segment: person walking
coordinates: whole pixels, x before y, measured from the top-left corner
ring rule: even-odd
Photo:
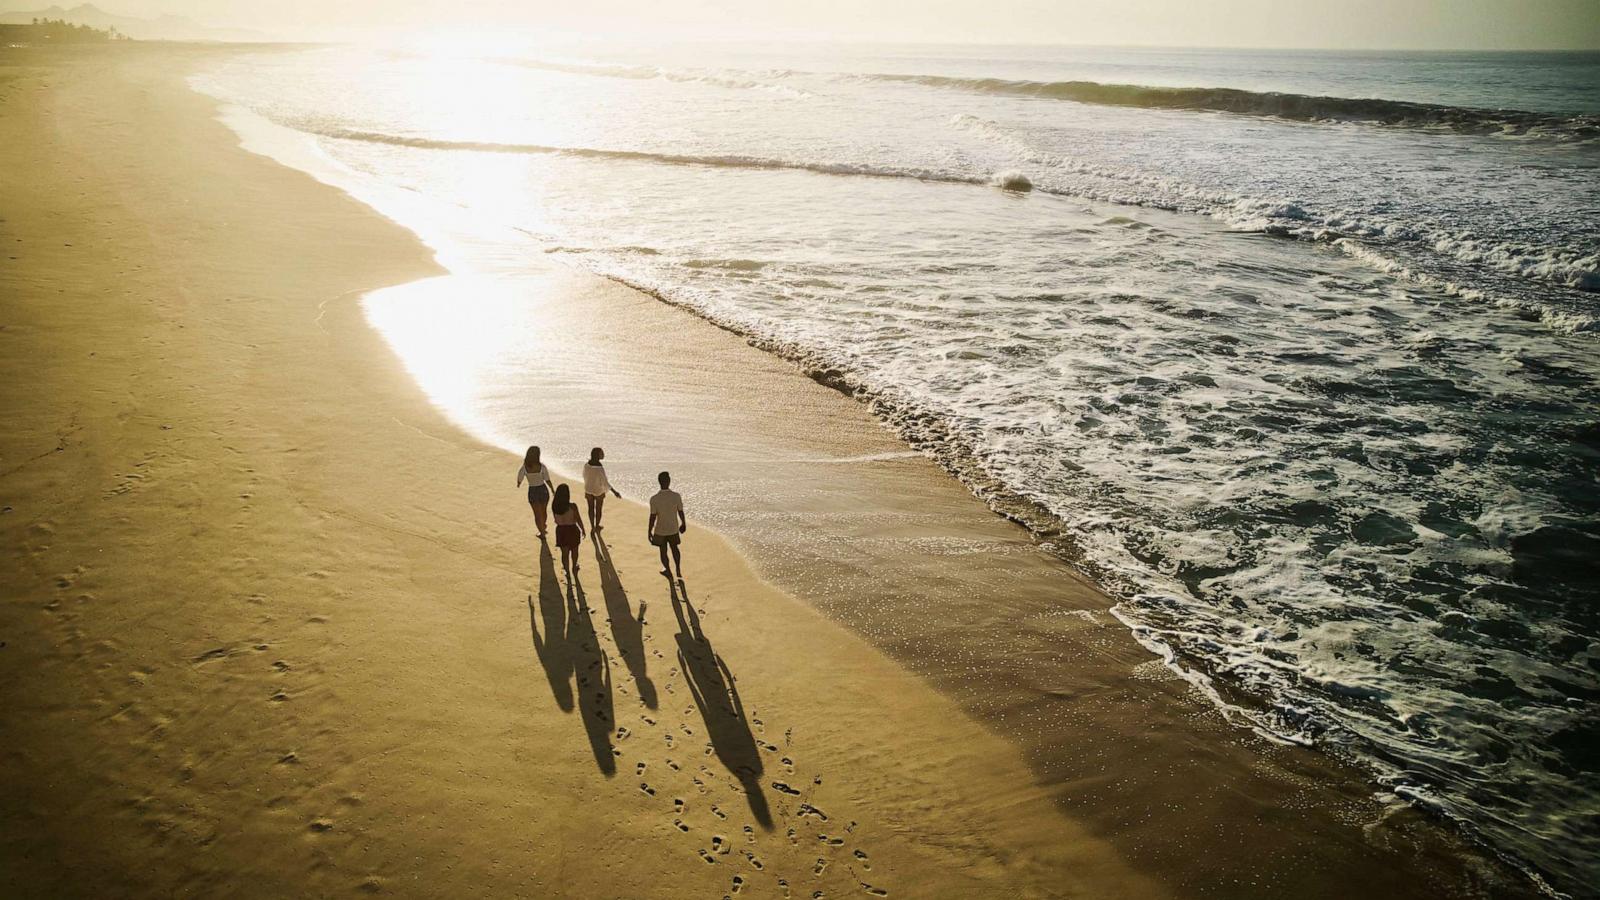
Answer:
[[[556,525],[556,542],[561,551],[562,565],[569,579],[580,569],[578,552],[584,533],[584,525],[582,515],[575,503],[571,502],[569,485],[563,484],[556,487],[551,508]]]
[[[678,579],[682,581],[681,554],[680,550],[681,536],[688,529],[681,495],[670,489],[671,477],[669,472],[664,471],[657,475],[661,490],[650,498],[649,505],[650,511],[648,527],[649,541],[658,548],[663,568],[661,574],[671,579],[672,568],[669,564],[668,553],[670,548],[672,562],[676,565]]]
[[[547,532],[547,506],[551,496],[550,491],[551,481],[548,469],[540,460],[540,447],[531,445],[526,452],[523,464],[519,469],[516,482],[517,486],[521,487],[525,479],[528,483],[528,501],[533,511],[539,538],[545,540]]]
[[[603,465],[605,454],[602,447],[594,447],[591,451],[591,455],[583,470],[584,489],[590,524],[594,533],[598,535],[603,529],[602,518],[605,496],[608,491],[620,499],[621,495],[610,483]]]

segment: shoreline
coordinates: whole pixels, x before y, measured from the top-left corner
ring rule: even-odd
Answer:
[[[699,596],[772,596],[756,605],[783,612],[781,625],[734,606],[720,611],[716,602],[699,601],[707,630],[717,636],[721,653],[744,658],[735,668],[747,683],[745,704],[751,706],[750,695],[764,692],[780,698],[774,701],[780,709],[787,705],[804,711],[795,721],[803,723],[801,730],[816,729],[828,737],[808,750],[816,757],[860,766],[868,781],[881,778],[871,790],[861,786],[861,778],[840,802],[849,802],[861,809],[896,811],[880,820],[897,823],[884,834],[885,840],[906,842],[898,849],[874,848],[871,857],[879,870],[899,877],[896,891],[915,890],[918,883],[926,888],[938,885],[942,890],[953,890],[952,867],[967,869],[973,858],[990,860],[981,876],[967,871],[962,877],[976,879],[965,883],[968,890],[987,890],[1004,883],[1009,891],[1050,896],[1057,892],[1044,886],[1056,883],[1066,870],[1095,873],[1080,889],[1094,891],[1092,884],[1115,885],[1121,891],[1149,895],[1171,892],[1181,896],[1233,881],[1233,886],[1244,893],[1270,892],[1284,888],[1283,884],[1262,884],[1259,880],[1251,887],[1235,881],[1247,870],[1238,866],[1242,859],[1259,859],[1263,854],[1258,846],[1229,849],[1235,838],[1221,834],[1196,836],[1170,833],[1178,823],[1161,823],[1164,827],[1133,828],[1123,821],[1103,818],[1116,801],[1141,796],[1150,809],[1172,805],[1174,781],[1186,776],[1169,774],[1164,781],[1107,784],[1105,770],[1171,764],[1173,748],[1183,747],[1229,773],[1212,786],[1223,794],[1260,792],[1239,806],[1237,800],[1221,807],[1224,828],[1233,828],[1246,824],[1262,835],[1287,828],[1305,829],[1307,822],[1319,823],[1318,815],[1293,820],[1284,819],[1281,800],[1349,805],[1343,813],[1349,819],[1338,824],[1322,823],[1310,832],[1329,840],[1333,848],[1319,848],[1311,855],[1313,870],[1285,874],[1301,879],[1297,887],[1319,876],[1315,869],[1324,867],[1344,880],[1339,885],[1339,894],[1365,882],[1394,889],[1393,878],[1409,879],[1398,891],[1420,895],[1448,894],[1477,878],[1492,877],[1487,871],[1466,874],[1457,869],[1462,860],[1445,859],[1455,848],[1430,833],[1428,825],[1391,821],[1379,826],[1368,820],[1376,803],[1352,795],[1348,783],[1341,788],[1318,780],[1343,778],[1333,764],[1294,756],[1299,751],[1264,750],[1247,744],[1237,736],[1228,737],[1231,727],[1204,721],[1192,698],[1183,698],[1183,691],[1170,685],[1137,690],[1130,697],[1124,684],[1108,673],[1119,672],[1121,681],[1129,681],[1136,647],[1125,637],[1118,643],[1081,619],[1082,628],[1051,632],[1053,637],[1069,637],[1086,656],[1101,658],[1100,667],[1090,675],[1080,675],[1068,694],[1091,699],[1098,694],[1102,699],[1088,703],[1075,703],[1071,716],[1083,718],[1085,709],[1100,706],[1099,719],[1091,719],[1094,723],[1108,720],[1107,707],[1137,707],[1154,697],[1168,710],[1153,722],[1158,731],[1166,732],[1157,741],[1144,743],[1133,749],[1124,746],[1122,759],[1113,759],[1115,739],[1149,727],[1152,721],[1128,721],[1125,708],[1120,727],[1109,732],[1111,739],[1087,740],[1097,758],[1095,766],[1084,766],[1082,763],[1065,773],[1051,771],[1047,762],[1043,769],[1037,755],[1045,749],[1016,734],[1002,746],[996,733],[1007,733],[1000,724],[1004,719],[980,718],[988,729],[981,733],[956,712],[960,720],[934,727],[951,716],[953,704],[946,697],[954,697],[970,716],[978,706],[952,665],[934,671],[918,671],[914,666],[910,675],[868,649],[854,637],[847,637],[837,623],[842,622],[855,634],[864,634],[870,643],[906,665],[908,653],[915,653],[916,642],[904,642],[903,632],[885,630],[868,620],[842,615],[837,604],[810,602],[804,591],[799,591],[800,601],[760,586],[751,574],[741,574],[744,562],[734,550],[718,551],[721,539],[693,542],[690,558],[691,586]],[[483,484],[489,489],[502,473],[507,484],[514,459],[457,433],[410,383],[383,387],[385,395],[413,395],[401,406],[407,421],[395,420],[426,440],[407,439],[405,446],[444,442],[435,463],[442,468],[408,467],[414,477],[406,484],[431,485],[417,495],[425,504],[397,501],[401,509],[417,512],[442,504],[456,514],[456,524],[465,526],[455,535],[437,528],[406,532],[422,541],[447,547],[456,556],[486,555],[490,560],[479,560],[526,577],[508,544],[526,538],[526,513],[496,515],[500,523],[518,531],[511,537],[481,521],[485,513],[473,507],[471,491],[450,501],[437,495],[443,490],[432,486],[432,472],[451,472],[461,462],[455,448],[470,448],[473,485],[479,482],[477,473],[481,468]],[[608,290],[587,280],[555,274],[547,285],[552,296],[581,302],[591,312],[603,309],[602,319],[613,334],[621,322],[631,334],[648,333],[663,320],[661,314],[682,317],[682,312],[662,307],[658,302],[632,291]],[[363,319],[355,297],[372,293],[367,288],[354,287],[326,299],[318,307],[317,327],[330,337],[330,346],[368,347],[364,354],[333,354],[342,371],[353,383],[370,382],[375,376],[361,371],[373,361],[371,346],[383,344]],[[695,346],[712,349],[720,360],[733,360],[740,367],[737,372],[755,374],[763,386],[782,385],[797,374],[785,364],[769,358],[764,364],[747,355],[761,352],[738,341],[717,341],[696,332]],[[911,799],[918,793],[910,789],[906,781],[938,792],[951,792],[964,815],[987,819],[987,834],[1005,834],[1004,847],[1010,840],[1020,841],[1009,850],[971,845],[973,821],[942,822],[950,813],[924,808]],[[383,467],[382,457],[362,456],[362,459],[339,459],[321,464],[355,478],[348,492],[352,495],[338,505],[345,510],[332,515],[352,518],[349,509],[360,510],[393,486],[385,486],[383,477],[359,476],[364,468]],[[562,775],[580,796],[595,788],[594,763],[600,763],[604,773],[604,757],[598,754],[598,715],[603,710],[577,710],[584,715],[590,746],[580,748],[577,764]],[[608,795],[620,809],[625,802],[643,803],[648,809],[667,801],[628,783],[632,757],[618,758],[614,778],[608,778]],[[867,468],[895,470],[887,475],[869,473],[871,478],[901,479],[903,484],[932,485],[927,471],[934,469],[926,459],[887,460]],[[627,591],[639,591],[652,567],[649,551],[620,544],[615,548],[617,571],[631,571]],[[676,884],[701,883],[717,865],[684,852],[682,863],[664,863],[657,877],[686,879]],[[954,504],[954,508],[977,508],[990,519],[995,519],[983,505],[942,472],[937,474],[946,483],[929,489],[944,503]],[[868,684],[877,688],[893,685],[894,721],[877,721],[868,711],[883,700],[873,698],[877,691],[853,684],[851,676],[871,672]],[[731,739],[739,748],[733,755],[747,765],[751,745],[761,748],[765,740],[749,732],[747,737],[738,734],[738,721],[707,721],[703,725],[714,733],[719,728],[732,731]],[[833,395],[836,400],[856,408],[856,420],[824,442],[829,448],[856,447],[861,435],[859,423],[866,419],[855,400]],[[642,833],[656,846],[667,847],[676,834],[661,835],[658,832],[671,830],[662,823],[646,826],[642,821],[624,826],[637,840]],[[815,660],[798,653],[790,646],[791,641],[807,644],[815,653],[824,654],[837,668],[826,674],[827,666],[807,665],[804,676],[793,672],[796,664]],[[983,532],[982,541],[1016,545],[1019,556],[1029,553],[1021,545],[1031,543],[1031,539],[995,536],[996,524],[971,526]],[[349,427],[330,419],[319,427],[325,429],[318,439],[326,447],[349,437]],[[624,639],[616,639],[617,656],[603,649],[594,662],[606,666],[605,659],[610,659],[609,668],[621,671],[627,655]],[[838,403],[807,395],[801,405],[802,411],[815,412],[820,409],[844,417]],[[373,262],[368,266],[376,271],[391,272],[393,250],[379,249],[374,239]],[[639,517],[638,506],[618,503],[608,510],[608,519],[625,521]],[[812,698],[816,685],[805,683],[805,677],[833,679],[833,689],[845,693]],[[546,749],[565,745],[559,739],[570,738],[572,722],[555,725]],[[774,571],[772,580],[781,587],[803,581],[806,573]],[[1352,834],[1377,829],[1380,843],[1390,845],[1388,850],[1352,839]],[[919,723],[939,738],[907,739],[903,726]],[[435,586],[428,593],[443,596],[449,593],[447,575],[429,575],[426,580]],[[910,739],[912,752],[897,759],[884,752],[883,745],[905,744]],[[145,85],[160,83],[163,91],[181,76],[154,76],[144,72]],[[324,187],[299,188],[302,203],[325,203],[312,197],[328,190]],[[384,378],[406,378],[392,358],[380,366]],[[696,647],[693,635],[700,626],[683,624],[686,618],[679,617],[680,634],[689,634],[691,660]],[[709,577],[694,572],[701,557],[719,561]],[[833,741],[856,750],[869,750],[860,758],[826,749]],[[250,163],[229,163],[240,170],[266,172],[258,167],[272,165],[250,156]],[[1218,857],[1206,861],[1206,869],[1195,870],[1195,861],[1182,858],[1185,850],[1192,855]],[[366,564],[376,565],[378,572],[394,567],[395,560],[374,556]],[[951,779],[952,772],[966,772],[966,788],[957,792]],[[618,881],[591,881],[594,890],[618,890]],[[467,550],[460,539],[465,534],[484,545],[478,550]],[[427,279],[427,269],[414,259],[405,265]],[[489,881],[465,883],[496,883],[490,871],[479,869],[472,874]],[[323,837],[339,834],[338,826],[323,831],[313,824],[310,829]],[[1257,757],[1272,758],[1267,772],[1256,770]],[[766,869],[746,869],[743,876],[748,884]],[[164,101],[196,109],[201,98],[187,102],[167,98]],[[647,640],[642,622],[636,646],[640,655]],[[464,560],[454,559],[448,569],[459,577]],[[227,134],[213,118],[204,127],[218,133]],[[272,177],[280,182],[303,177],[298,172]],[[218,658],[224,661],[246,653],[230,649]],[[694,586],[701,579],[717,586],[710,592]],[[541,573],[538,593],[542,602],[548,587]],[[838,878],[844,866],[835,866],[833,876],[817,873],[819,879]],[[1413,860],[1401,863],[1401,856],[1431,857],[1423,864]],[[367,566],[350,566],[346,583]],[[398,283],[392,292],[420,283],[409,279]],[[631,857],[638,852],[638,847],[601,849],[616,852],[622,849]],[[531,624],[537,636],[544,603]],[[930,844],[947,845],[945,853],[929,853]],[[769,774],[781,768],[772,758],[765,762]],[[766,793],[767,801],[776,808],[783,798]],[[799,811],[789,811],[794,822],[810,818]],[[690,384],[689,387],[708,397],[705,384]],[[941,689],[939,696],[921,686],[923,681]],[[1079,607],[1093,612],[1090,600],[1078,599]],[[1084,750],[1083,743],[1069,748],[1056,748],[1056,752]],[[1005,706],[1007,713],[1025,712],[1027,707]],[[1120,693],[1110,703],[1103,699],[1107,690]],[[1059,673],[1037,671],[1037,665],[1029,669],[1050,679]],[[7,769],[20,765],[13,756],[6,757]],[[368,695],[381,699],[385,692],[374,687]],[[554,831],[571,836],[572,828],[556,826]],[[1295,845],[1277,847],[1279,853],[1293,853]],[[5,459],[9,474],[14,455],[8,450]],[[962,745],[951,759],[950,741]],[[727,533],[736,533],[728,524],[715,522]],[[534,704],[548,705],[548,698],[534,697]],[[1078,723],[1079,738],[1088,730],[1083,722]],[[232,146],[227,152],[245,156],[244,151]],[[597,751],[594,762],[586,761],[590,749]],[[1277,856],[1281,866],[1294,856]],[[906,758],[916,760],[907,775]],[[1035,562],[1019,564],[1030,573]],[[952,499],[952,490],[962,494],[965,500]],[[380,886],[389,886],[395,883],[380,877]],[[1063,811],[1076,811],[1072,818],[1063,818]],[[850,870],[861,886],[861,872]],[[475,713],[485,712],[481,704],[472,707]],[[308,373],[295,380],[314,381]],[[1030,778],[1022,767],[1025,763],[1034,774]],[[1089,805],[1097,801],[1103,809],[1096,811]],[[448,692],[431,688],[442,699]],[[392,533],[396,522],[382,525]],[[8,621],[8,630],[15,632],[17,624]],[[618,671],[612,685],[624,680]],[[1352,864],[1362,870],[1351,872],[1345,869]],[[645,304],[654,305],[655,313],[646,311]],[[574,335],[582,330],[570,321]],[[367,446],[376,451],[379,443],[368,442]],[[1071,866],[1059,854],[1073,857]],[[1387,818],[1405,820],[1407,813]],[[1272,847],[1265,854],[1270,859],[1275,856]],[[830,783],[837,766],[829,768]],[[759,748],[754,759],[765,759]],[[465,486],[453,480],[451,489]],[[591,584],[591,594],[603,593]],[[826,620],[810,609],[814,608],[826,615]],[[842,652],[836,648],[842,640],[846,647]],[[623,741],[616,741],[614,748],[624,748]],[[354,213],[347,214],[352,223],[358,218]],[[929,842],[929,835],[940,835],[938,840]],[[729,873],[719,869],[715,874],[725,877]],[[361,215],[377,217],[363,208]],[[612,607],[609,590],[605,606]],[[488,802],[488,795],[480,796],[478,802]],[[340,204],[349,205],[347,198],[340,197]],[[1034,831],[1032,841],[1022,836]],[[1156,853],[1144,848],[1155,844]],[[397,231],[394,225],[386,225],[388,231]],[[284,532],[286,540],[293,537],[292,532]],[[865,813],[860,820],[871,825]],[[1334,892],[1324,881],[1323,890]],[[7,521],[8,531],[17,525]],[[700,677],[716,677],[703,671]],[[354,280],[354,276],[343,276],[344,281]],[[1198,818],[1210,818],[1204,813],[1197,813]],[[859,890],[856,885],[837,885]],[[1079,816],[1087,825],[1074,822]],[[624,598],[623,608],[632,610]],[[658,612],[656,618],[664,619],[664,612]],[[443,620],[439,624],[461,625]],[[950,847],[961,847],[962,851],[950,851]],[[727,890],[726,883],[714,889]],[[1250,872],[1252,879],[1263,873]],[[711,751],[723,751],[723,747],[713,747]],[[1040,837],[1036,832],[1043,830],[1046,837]],[[1060,573],[1048,577],[1060,580]],[[1099,776],[1087,770],[1099,769]],[[1061,764],[1059,757],[1049,763]],[[193,665],[209,665],[211,660]],[[852,719],[847,723],[831,720]],[[559,422],[560,414],[550,417]]]
[[[939,495],[941,512],[962,519],[961,525],[937,528],[937,540],[993,542],[1007,555],[1018,552],[1035,557],[1025,563],[1035,578],[1024,590],[1038,598],[1050,597],[1045,614],[1081,615],[1082,620],[1099,627],[1095,614],[1106,614],[1126,629],[1126,635],[1109,639],[1121,671],[1107,672],[1104,666],[1075,678],[1074,694],[1098,695],[1120,689],[1130,673],[1143,684],[1132,692],[1131,704],[1157,704],[1156,721],[1167,723],[1201,719],[1204,738],[1230,747],[1227,774],[1216,780],[1272,795],[1286,805],[1360,805],[1382,827],[1394,827],[1395,834],[1385,839],[1409,844],[1418,855],[1441,852],[1446,845],[1470,860],[1480,855],[1518,870],[1513,878],[1531,877],[1536,885],[1543,882],[1487,846],[1468,842],[1465,824],[1420,804],[1391,798],[1378,784],[1378,771],[1361,759],[1346,758],[1329,747],[1288,740],[1257,722],[1252,709],[1223,699],[1225,688],[1206,676],[1177,668],[1159,646],[1151,646],[1138,636],[1136,626],[1116,612],[1113,598],[1073,563],[1071,553],[1048,544],[1048,535],[1038,531],[1039,520],[1054,521],[1046,511],[1030,517],[1030,500],[1014,497],[993,479],[981,479],[976,487],[960,466],[966,459],[959,448],[943,454],[930,453],[925,445],[943,443],[956,444],[936,428],[920,440],[878,413],[879,398],[863,394],[845,376],[832,370],[819,370],[791,347],[772,341],[626,280],[590,272],[580,266],[531,262],[514,274],[477,274],[471,252],[453,238],[450,226],[428,220],[427,211],[401,199],[397,204],[378,186],[363,182],[354,188],[335,162],[329,170],[318,149],[314,159],[283,143],[316,145],[304,135],[250,114],[228,114],[229,125],[258,153],[313,173],[319,180],[355,195],[383,215],[418,234],[453,274],[444,277],[436,290],[424,290],[440,310],[451,306],[455,298],[502,279],[523,295],[522,303],[546,302],[538,321],[514,321],[523,331],[582,332],[586,324],[545,301],[534,301],[538,293],[558,295],[565,306],[591,303],[596,297],[612,297],[618,293],[649,300],[679,315],[642,314],[633,300],[615,304],[628,310],[602,310],[600,332],[615,327],[617,321],[646,318],[652,327],[628,330],[679,335],[693,321],[692,353],[710,360],[706,367],[730,373],[726,381],[766,381],[762,388],[737,393],[700,383],[685,391],[701,408],[728,406],[747,410],[761,398],[791,393],[788,382],[797,373],[849,402],[841,405],[823,400],[808,404],[802,418],[813,422],[853,417],[860,428],[842,443],[828,443],[829,452],[847,460],[864,447],[869,458],[884,454],[878,439],[889,433],[889,456],[897,456],[894,447],[918,454],[909,467],[925,469],[913,490],[925,496]],[[920,652],[939,657],[952,633],[948,630],[933,636],[935,647],[906,640],[903,628],[863,618],[825,600],[822,593],[853,594],[849,589],[824,588],[818,583],[835,580],[821,570],[834,567],[819,554],[795,564],[785,558],[796,553],[789,543],[774,550],[771,538],[751,539],[750,530],[764,530],[761,516],[783,515],[784,503],[769,503],[753,518],[724,514],[717,523],[769,578],[850,628],[943,692],[959,698],[968,714],[1024,748],[1042,782],[1047,786],[1061,781],[1061,747],[1049,747],[1050,731],[1026,739],[1012,733],[1008,719],[1036,705],[1038,692],[1010,697],[997,706],[986,697],[973,698],[973,680],[986,690],[990,673],[970,669],[954,677],[945,659],[925,666]],[[573,400],[552,418],[570,426],[591,426],[589,410],[615,396],[650,395],[651,381],[682,377],[682,370],[671,367],[653,369],[646,377],[638,374],[590,392],[588,405]],[[466,429],[512,451],[515,444],[495,428],[492,416],[479,417],[464,396],[435,396],[435,403]],[[650,341],[636,336],[621,347],[601,347],[599,340],[580,343],[578,356],[588,362],[602,356],[602,367],[638,353],[649,354]],[[1183,778],[1140,779],[1130,796],[1164,796],[1171,807],[1171,794],[1194,801],[1205,791],[1177,785]],[[392,327],[380,323],[373,312],[382,294],[401,294],[421,285],[408,285],[367,295],[368,320],[389,340],[402,359],[428,359],[428,352],[405,347],[395,338]],[[856,480],[875,496],[897,493],[905,486],[869,473]],[[755,474],[751,485],[741,485],[740,501],[749,504],[762,490],[772,490],[771,480]],[[962,579],[980,593],[994,593],[983,585],[985,578],[1008,567],[984,567],[981,574]],[[1102,653],[1108,641],[1102,636],[1071,635],[1067,640]],[[876,606],[892,588],[865,597],[859,586],[847,603]],[[1109,731],[1134,741],[1140,723],[1118,721]],[[1173,758],[1175,741],[1140,748],[1140,753]],[[1172,672],[1168,685],[1156,685],[1168,676],[1150,676],[1149,667],[1159,662]],[[817,444],[786,431],[778,439],[811,449]],[[762,363],[748,363],[741,357],[746,346],[758,350]],[[772,436],[746,433],[747,423],[739,423],[739,438],[761,441]],[[1108,834],[1127,828],[1129,816],[1103,826]],[[916,582],[928,592],[944,586],[935,577]],[[995,515],[1021,530],[1024,538],[990,520]],[[897,518],[913,515],[913,503],[894,508]],[[1064,638],[1057,628],[1030,637]],[[795,495],[784,498],[797,507],[809,502]],[[563,458],[574,462],[581,457],[575,446]],[[674,437],[691,441],[700,435],[679,431]],[[614,421],[627,416],[615,410],[601,421]],[[1308,753],[1310,758],[1283,758],[1282,753]],[[1321,787],[1301,793],[1307,778]],[[424,373],[412,372],[426,389],[429,379]],[[737,481],[740,476],[722,469],[716,474]],[[1060,691],[1043,691],[1044,699],[1059,699]],[[881,554],[871,561],[875,569],[887,561]],[[1109,716],[1099,713],[1096,725],[1107,725]],[[1238,817],[1239,808],[1228,809],[1223,818]],[[815,530],[830,530],[831,523],[819,521]],[[985,622],[997,630],[1005,630],[998,620]],[[1139,834],[1138,843],[1160,842]],[[772,430],[769,422],[753,432]],[[686,409],[696,405],[689,401],[678,401]],[[1278,847],[1294,841],[1274,839]],[[1206,777],[1196,770],[1187,777]],[[975,663],[992,666],[994,659]]]

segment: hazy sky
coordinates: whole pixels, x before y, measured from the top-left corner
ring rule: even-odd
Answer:
[[[305,29],[350,31],[371,28],[526,26],[591,33],[620,32],[681,37],[780,37],[894,41],[1010,42],[1188,46],[1467,49],[1600,49],[1600,0],[913,0],[456,0],[96,0],[107,11],[140,15],[178,12],[208,24],[249,26],[305,35]],[[29,0],[0,0],[6,7],[25,8]],[[69,6],[78,0],[55,0]]]

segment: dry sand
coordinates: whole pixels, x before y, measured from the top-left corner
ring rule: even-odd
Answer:
[[[593,547],[571,592],[538,546],[514,479],[515,457],[468,437],[433,408],[361,316],[361,293],[438,273],[415,238],[334,190],[244,151],[182,76],[221,49],[121,47],[79,52],[0,51],[0,373],[6,429],[0,437],[0,529],[8,556],[1,576],[0,887],[7,896],[227,895],[320,896],[364,889],[420,896],[851,896],[882,889],[894,896],[1464,895],[1521,890],[1506,874],[1410,813],[1385,817],[1357,776],[1311,752],[1266,747],[1227,725],[1178,683],[1134,679],[1150,658],[1103,616],[1107,601],[920,458],[851,469],[817,514],[866,498],[922,541],[978,542],[986,568],[924,552],[876,573],[864,557],[823,578],[812,557],[785,566],[737,504],[718,518],[777,585],[714,532],[690,530],[685,596],[660,578],[637,505],[613,501],[607,510],[609,565]],[[619,360],[668,328],[720,377],[684,376],[683,391],[702,400],[734,393],[719,415],[773,447],[796,421],[831,423],[808,432],[827,454],[897,447],[856,406],[724,333],[616,286],[556,277],[550,293],[587,306],[562,332],[583,347],[585,321]],[[984,636],[1048,607],[1066,610],[1027,647]],[[572,404],[542,424],[556,434],[577,428]],[[862,542],[883,531],[882,516],[859,520]]]

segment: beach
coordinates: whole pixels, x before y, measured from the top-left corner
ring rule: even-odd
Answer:
[[[1379,798],[1358,768],[1240,727],[1133,639],[1098,589],[878,423],[865,406],[728,332],[621,284],[551,265],[535,299],[550,366],[534,431],[563,476],[601,432],[626,499],[608,503],[603,546],[587,543],[572,591],[536,542],[511,455],[453,422],[368,321],[385,307],[482,288],[450,277],[415,235],[330,186],[245,150],[186,76],[234,49],[175,46],[0,51],[4,417],[0,469],[5,545],[0,650],[5,698],[0,868],[8,896],[202,895],[319,896],[365,891],[415,896],[1130,896],[1518,896],[1530,883],[1426,814]],[[639,503],[657,468],[670,465],[690,507],[682,590],[660,576]],[[739,453],[648,460],[666,433]],[[725,477],[750,489],[717,499],[703,528],[694,502]]]

